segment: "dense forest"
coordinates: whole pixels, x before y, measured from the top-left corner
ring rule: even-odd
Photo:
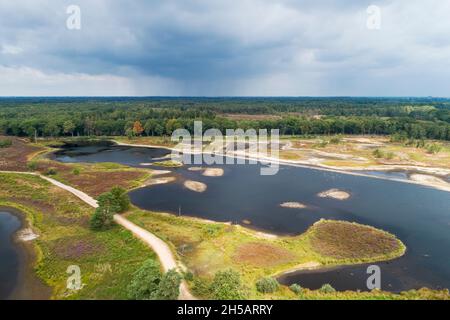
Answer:
[[[129,97],[109,98],[66,98],[0,98],[0,135],[52,137],[69,136],[169,135],[177,128],[192,130],[194,121],[203,120],[203,129],[216,128],[220,130],[239,128],[246,129],[250,128],[279,129],[283,135],[349,134],[376,134],[383,135],[398,134],[409,138],[450,140],[450,99],[436,98],[356,98],[347,97],[309,98],[168,98],[161,97],[143,98]]]

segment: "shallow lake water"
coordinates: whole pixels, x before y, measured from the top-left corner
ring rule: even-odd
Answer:
[[[312,224],[322,218],[353,221],[383,229],[396,235],[408,246],[407,254],[402,258],[386,263],[379,263],[382,273],[382,290],[400,291],[424,286],[435,288],[450,287],[450,193],[418,185],[380,179],[330,172],[316,169],[287,166],[281,166],[278,174],[271,176],[260,176],[260,165],[214,165],[224,169],[224,177],[203,177],[201,173],[187,170],[189,166],[170,170],[179,178],[173,183],[142,188],[130,192],[130,198],[135,205],[145,209],[199,217],[219,221],[230,221],[237,223],[250,222],[249,227],[279,234],[298,234],[303,232]],[[167,154],[167,150],[144,148],[111,146],[74,148],[60,151],[54,156],[57,160],[65,162],[113,162],[142,167],[141,163],[149,163]],[[292,273],[279,278],[283,284],[298,283],[304,287],[317,288],[326,282],[341,290],[366,288],[366,265],[361,265],[309,272]],[[319,198],[317,193],[336,187],[351,193],[351,198],[345,201]],[[191,192],[182,185],[185,179],[203,182],[209,187],[204,193]],[[282,202],[300,202],[307,205],[307,209],[292,209],[279,207]]]
[[[21,227],[21,223],[18,218],[5,210],[0,210],[0,283],[0,300],[7,299],[13,291],[18,281],[19,269],[20,260],[18,250],[14,243],[13,238],[14,233]]]

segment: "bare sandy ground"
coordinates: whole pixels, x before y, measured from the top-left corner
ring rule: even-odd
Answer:
[[[203,172],[203,176],[214,177],[219,177],[224,175],[224,170],[221,168],[208,168]]]
[[[32,241],[38,238],[39,236],[30,228],[26,228],[19,230],[17,233],[17,239],[20,241],[27,242]]]
[[[424,182],[424,183],[437,185],[450,186],[450,184],[444,180],[434,176],[422,174],[411,174],[409,177],[411,180],[419,182]]]
[[[169,174],[172,172],[169,170],[152,170],[151,172],[152,176],[157,176],[162,175]]]
[[[184,186],[188,189],[192,191],[201,193],[206,191],[207,187],[207,185],[201,182],[189,180],[187,180],[184,182]]]
[[[325,191],[318,194],[318,197],[325,198],[330,198],[338,200],[346,200],[350,198],[350,194],[344,191],[337,189],[332,189]]]
[[[280,204],[280,207],[286,208],[299,209],[305,209],[307,206],[301,203],[297,202],[285,202]]]
[[[314,261],[310,261],[310,262],[303,263],[293,267],[288,270],[281,273],[280,275],[288,274],[291,273],[303,270],[312,270],[322,266],[319,262]]]

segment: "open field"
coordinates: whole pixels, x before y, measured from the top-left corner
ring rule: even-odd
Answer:
[[[126,288],[135,270],[140,267],[142,262],[149,258],[155,258],[154,254],[147,247],[125,230],[118,226],[104,232],[94,232],[89,229],[89,219],[93,209],[70,194],[35,176],[31,176],[15,174],[0,174],[0,205],[15,208],[25,213],[27,219],[33,230],[39,237],[32,242],[37,254],[35,269],[39,277],[49,286],[53,289],[52,298],[57,299],[126,299]],[[80,291],[74,292],[66,289],[67,274],[66,269],[72,265],[80,266],[83,286]]]

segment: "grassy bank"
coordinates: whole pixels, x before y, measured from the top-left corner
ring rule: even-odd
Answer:
[[[37,255],[35,266],[36,273],[46,284],[52,288],[52,299],[126,299],[126,288],[131,279],[132,275],[141,265],[143,261],[149,258],[157,259],[152,251],[138,240],[129,232],[118,226],[104,232],[94,232],[89,229],[89,218],[93,210],[80,200],[68,193],[57,188],[38,177],[15,174],[0,174],[0,205],[15,208],[25,213],[26,217],[33,229],[40,237],[33,241]],[[77,291],[68,290],[66,286],[68,275],[65,270],[72,265],[80,266],[83,286],[81,290]]]
[[[287,270],[326,266],[362,263],[388,260],[401,256],[406,248],[395,236],[374,228],[353,223],[334,221],[320,221],[313,225],[303,234],[293,237],[272,237],[240,226],[210,222],[188,217],[179,217],[166,214],[149,212],[134,208],[127,214],[127,218],[144,228],[157,235],[170,244],[180,259],[195,276],[191,284],[195,293],[205,298],[209,297],[207,292],[202,291],[200,287],[210,282],[217,271],[231,268],[239,272],[246,287],[247,299],[294,299],[300,298],[285,286],[276,292],[271,294],[261,294],[256,290],[255,282],[262,277],[278,275]],[[304,290],[305,298],[337,298],[344,293],[336,293],[330,297],[314,291]],[[389,293],[375,293],[361,294],[361,298],[373,298],[380,297],[401,298]],[[349,293],[347,298],[359,298],[359,293]]]

